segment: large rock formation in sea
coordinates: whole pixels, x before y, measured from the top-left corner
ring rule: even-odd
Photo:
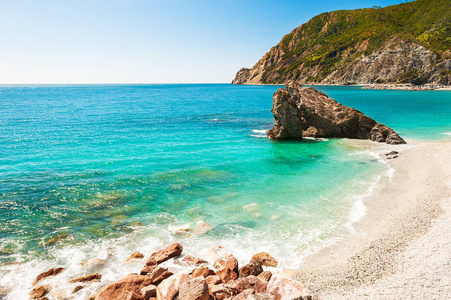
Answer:
[[[450,0],[418,0],[382,8],[378,7],[355,10],[343,10],[320,14],[283,37],[279,44],[271,48],[251,69],[243,68],[237,72],[232,84],[285,84],[291,81],[302,83],[333,84],[409,83],[416,84],[433,83],[451,85],[451,9]]]
[[[396,132],[384,125],[379,123],[355,109],[343,105],[337,102],[323,93],[311,87],[303,87],[299,84],[293,82],[286,85],[286,89],[280,89],[274,93],[272,110],[274,117],[274,126],[268,133],[268,137],[275,140],[290,139],[301,139],[304,137],[320,138],[325,137],[364,139],[391,144],[405,144],[405,142]]]

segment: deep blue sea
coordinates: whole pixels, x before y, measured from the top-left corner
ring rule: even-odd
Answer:
[[[0,287],[13,290],[12,294],[17,299],[39,273],[55,266],[66,266],[72,274],[86,275],[85,260],[100,258],[105,260],[104,280],[111,280],[131,272],[140,272],[135,264],[114,268],[136,250],[148,254],[158,247],[177,241],[181,242],[189,254],[214,260],[215,252],[233,253],[245,262],[256,252],[267,251],[277,258],[283,267],[295,268],[306,255],[347,234],[352,234],[352,224],[364,214],[363,199],[382,178],[391,174],[390,166],[378,156],[384,151],[389,152],[395,146],[381,146],[377,150],[356,146],[352,141],[339,139],[312,139],[299,142],[276,142],[265,138],[265,131],[272,127],[272,95],[280,86],[239,86],[224,84],[177,84],[171,85],[74,85],[0,86],[0,265]],[[407,140],[434,140],[451,138],[451,91],[409,91],[365,90],[358,87],[323,87],[317,88],[345,105],[351,106],[392,128]],[[212,229],[204,234],[177,234],[178,229],[194,229],[205,221]],[[25,285],[17,287],[17,275],[24,279]]]

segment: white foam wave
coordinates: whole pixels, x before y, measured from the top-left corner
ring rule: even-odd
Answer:
[[[391,183],[393,177],[395,173],[395,168],[391,167],[393,168],[388,169],[386,173],[386,175]]]
[[[441,134],[447,135],[451,135],[451,132],[445,132]]]
[[[303,139],[318,141],[329,141],[329,139],[327,138],[319,138],[307,137],[303,137]]]
[[[261,134],[267,134],[268,130],[259,130],[255,129],[251,131],[254,133]]]
[[[362,194],[355,195],[351,197],[354,201],[350,212],[348,217],[348,221],[345,225],[353,232],[355,232],[353,225],[354,224],[360,221],[365,214],[367,209],[363,201],[366,198],[373,194],[374,190],[381,180],[383,176],[377,176],[376,178],[368,187]]]
[[[255,130],[251,130],[251,131],[256,134],[250,134],[250,136],[258,138],[266,138],[267,136],[267,134],[268,130],[253,129]]]

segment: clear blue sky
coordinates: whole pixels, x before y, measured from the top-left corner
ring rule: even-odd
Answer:
[[[296,1],[236,0],[114,0],[107,1],[93,0],[2,0],[0,10],[0,83],[173,83],[206,82],[230,82],[237,71],[243,66],[250,67],[286,34],[315,15],[328,11],[398,4],[402,0],[300,0]]]

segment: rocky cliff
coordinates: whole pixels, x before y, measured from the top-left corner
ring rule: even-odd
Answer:
[[[242,68],[236,75],[231,84],[260,84],[264,83],[283,84],[292,81],[303,83],[330,84],[408,83],[419,84],[428,83],[451,84],[451,17],[451,0],[418,0],[411,2],[382,8],[336,11],[319,15],[295,29],[289,34],[283,37],[277,46],[271,48],[251,69]]]
[[[285,89],[280,89],[274,93],[272,110],[274,117],[274,126],[268,133],[268,137],[278,140],[283,139],[301,139],[304,137],[312,137],[316,138],[325,137],[364,139],[391,144],[405,144],[405,142],[396,132],[384,125],[377,122],[359,111],[341,104],[330,98],[325,94],[311,87],[303,87],[297,83],[288,83]]]

